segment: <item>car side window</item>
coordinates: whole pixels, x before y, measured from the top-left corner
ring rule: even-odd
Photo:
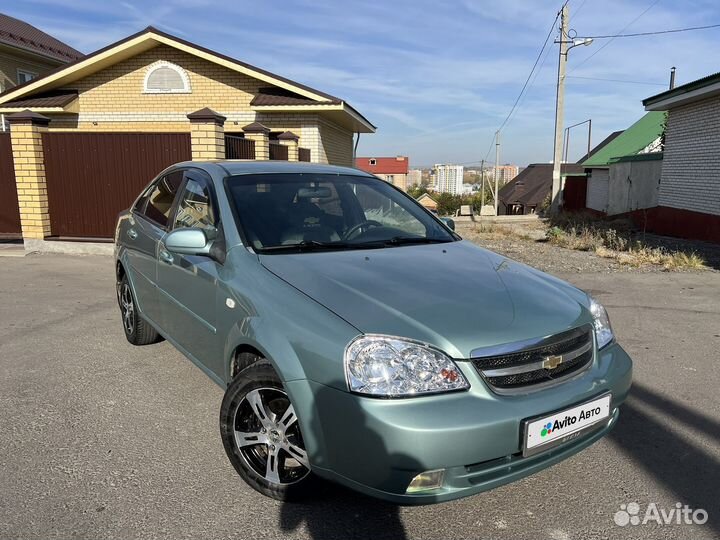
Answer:
[[[210,229],[216,227],[216,214],[213,206],[211,194],[207,183],[193,178],[188,178],[183,191],[180,197],[174,222],[173,229],[195,227],[195,228]]]
[[[135,212],[142,215],[145,211],[147,201],[155,186],[154,182],[153,184],[146,189],[138,199],[132,209]]]
[[[162,227],[167,228],[170,215],[173,207],[173,203],[183,179],[183,171],[174,171],[160,179],[149,191],[145,208],[142,213],[149,219],[153,221]]]

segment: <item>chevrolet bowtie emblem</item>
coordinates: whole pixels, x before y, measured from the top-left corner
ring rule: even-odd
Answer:
[[[545,358],[542,364],[543,368],[551,370],[557,368],[563,361],[563,357],[559,355],[552,355],[554,356],[549,356]]]

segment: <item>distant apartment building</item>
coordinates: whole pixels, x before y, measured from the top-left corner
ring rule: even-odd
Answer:
[[[356,157],[355,162],[355,167],[375,175],[403,190],[406,191],[409,186],[408,182],[409,166],[409,158],[405,156],[398,156],[394,157]]]
[[[497,167],[493,167],[491,178],[493,181],[495,177],[495,169],[498,173],[498,180],[499,184],[505,184],[515,178],[519,174],[519,169],[517,165],[506,164]]]
[[[435,186],[438,192],[445,192],[453,194],[461,194],[463,190],[463,181],[464,167],[461,165],[437,164],[434,167]]]
[[[409,190],[410,187],[417,186],[421,185],[422,181],[422,175],[423,171],[419,169],[412,169],[408,171],[406,186]]]

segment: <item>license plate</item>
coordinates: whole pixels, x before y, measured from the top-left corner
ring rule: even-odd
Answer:
[[[607,420],[610,415],[611,394],[607,393],[600,397],[584,403],[546,416],[525,421],[524,426],[523,456],[532,455],[572,440],[593,429],[597,428],[596,424]]]

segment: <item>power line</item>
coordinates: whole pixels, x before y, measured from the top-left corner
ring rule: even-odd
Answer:
[[[646,9],[621,29],[617,34],[618,35],[622,34],[624,31],[638,20],[654,7],[660,0],[654,0]],[[610,44],[616,38],[612,37],[609,37],[609,40],[605,43],[598,49],[574,67],[571,71],[577,69],[588,61]]]
[[[566,78],[573,79],[580,79],[589,80],[604,81],[621,83],[636,84],[644,85],[663,86],[667,86],[667,83],[658,83],[638,81],[626,80],[613,79],[607,78],[589,77],[573,76],[566,76]]]
[[[536,58],[532,68],[525,81],[520,92],[517,97],[510,111],[500,126],[496,131],[496,134],[504,128],[518,104],[525,91],[532,76],[547,46],[549,40],[555,28],[555,25],[559,17],[559,11],[553,22],[542,46]],[[489,149],[485,156],[485,161],[489,156],[491,151],[496,137],[493,137]]]
[[[657,31],[622,34],[591,36],[586,36],[586,38],[598,39],[617,38],[622,38],[655,35],[675,33],[699,30],[702,30],[720,27],[720,24],[715,24],[711,25],[701,26]]]
[[[525,102],[539,75],[542,71],[548,57],[552,49],[548,48],[545,53],[539,67],[536,71],[526,91],[521,100],[517,109],[515,114]]]
[[[574,16],[577,17],[577,15],[584,6],[587,0],[583,0],[579,7],[575,10],[575,12]]]
[[[541,49],[536,58],[532,68],[526,79],[520,92],[506,118],[497,130],[498,132],[502,130],[508,121],[515,109],[520,99],[525,91],[530,80],[539,62],[552,34],[559,16],[559,12],[555,18]]]

